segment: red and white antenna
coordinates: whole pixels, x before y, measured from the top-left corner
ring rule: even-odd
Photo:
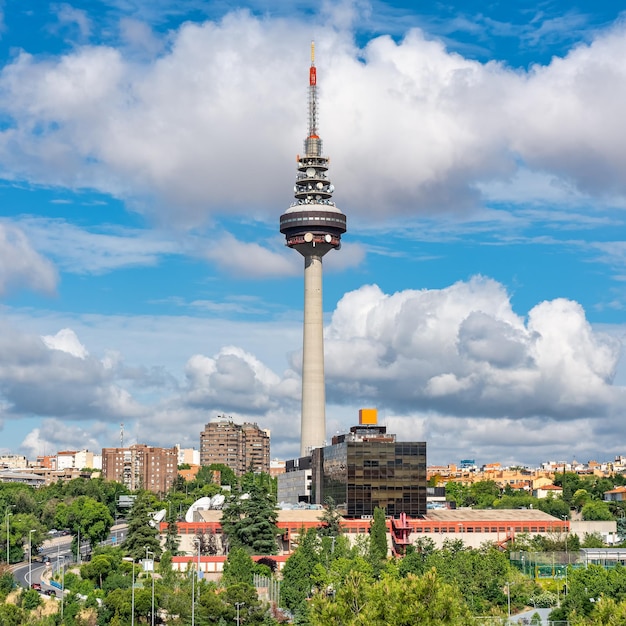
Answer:
[[[317,115],[318,107],[317,80],[315,61],[315,45],[313,40],[311,43],[311,64],[309,72],[309,126],[307,139],[305,141],[305,154],[309,156],[321,156],[322,152],[322,143],[318,135],[318,119]]]

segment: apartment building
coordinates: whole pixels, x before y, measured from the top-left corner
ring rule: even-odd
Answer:
[[[231,420],[220,419],[206,424],[205,428],[200,434],[200,465],[207,466],[217,463],[229,466],[238,477],[249,471],[269,473],[270,461],[270,434],[268,430],[262,429],[255,423],[237,424]]]
[[[114,480],[124,484],[131,490],[146,489],[158,494],[163,494],[172,486],[177,474],[178,451],[176,447],[170,448],[151,447],[143,444],[136,444],[126,448],[102,448],[102,467],[103,477],[108,480]]]

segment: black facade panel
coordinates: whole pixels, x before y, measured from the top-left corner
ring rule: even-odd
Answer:
[[[325,447],[320,459],[324,471],[314,471],[315,482],[322,481],[314,487],[320,503],[330,496],[345,516],[350,517],[372,516],[376,507],[384,508],[387,515],[398,517],[402,513],[414,518],[426,515],[426,442],[345,441],[341,443]]]

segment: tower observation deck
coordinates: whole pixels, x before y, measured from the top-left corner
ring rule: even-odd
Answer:
[[[346,217],[336,206],[332,199],[334,188],[328,175],[329,158],[322,154],[322,141],[318,135],[318,108],[317,77],[314,53],[314,45],[312,42],[308,101],[309,123],[308,134],[304,142],[304,154],[297,157],[297,172],[294,190],[295,200],[280,218],[280,232],[285,235],[287,246],[296,250],[304,257],[304,315],[302,383],[301,444],[301,457],[310,454],[311,450],[324,445],[326,437],[322,289],[322,257],[331,250],[340,248],[342,234],[346,232]]]

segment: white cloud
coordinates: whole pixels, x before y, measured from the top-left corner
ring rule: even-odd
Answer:
[[[227,273],[235,275],[253,278],[292,275],[298,275],[300,268],[294,255],[283,251],[279,252],[263,247],[256,243],[243,242],[230,235],[226,235],[217,239],[210,238],[202,243],[205,247],[204,256],[212,261]]]
[[[108,444],[104,438],[106,432],[103,426],[96,424],[91,425],[87,428],[74,424],[69,424],[65,421],[56,419],[44,419],[40,425],[29,432],[21,443],[20,447],[29,459],[34,459],[39,455],[54,453],[59,450],[79,450],[86,449],[99,454],[102,446]]]
[[[111,232],[92,232],[60,219],[53,219],[30,217],[23,217],[18,220],[19,228],[25,232],[38,250],[55,259],[63,270],[79,274],[99,274],[128,266],[155,266],[162,255],[184,253],[185,244],[176,240],[175,236],[155,231],[134,230],[117,228]]]
[[[195,355],[189,361],[186,368],[186,374],[188,385],[186,400],[191,405],[221,410],[229,413],[246,411],[256,414],[278,409],[277,399],[273,393],[280,383],[280,378],[256,358],[237,347],[230,346],[222,349],[215,358],[209,358],[202,355]]]
[[[530,311],[526,322],[512,311],[509,297],[501,285],[492,280],[477,277],[466,283],[461,282],[442,290],[404,291],[388,296],[374,286],[367,286],[345,295],[338,305],[327,331],[326,355],[329,397],[336,402],[347,393],[396,411],[431,411],[481,417],[497,416],[515,418],[539,416],[564,420],[580,417],[600,418],[609,415],[624,399],[624,389],[610,385],[622,350],[619,342],[611,336],[593,332],[579,304],[561,299],[540,303]]]
[[[21,229],[7,222],[0,222],[0,296],[13,289],[26,287],[49,294],[54,293],[58,279],[56,271],[51,262],[42,256],[35,250],[27,237]]]
[[[62,3],[58,5],[53,5],[53,9],[55,9],[60,26],[67,30],[76,32],[76,39],[81,42],[87,40],[91,33],[92,27],[91,22],[85,10],[77,9],[66,3]]]
[[[142,415],[143,409],[121,385],[115,376],[121,376],[115,371],[89,355],[72,329],[66,329],[53,336],[43,338],[18,331],[4,320],[0,320],[0,398],[5,404],[4,417],[57,417],[72,420],[90,419],[117,420],[126,417],[136,418]]]
[[[42,337],[43,342],[48,348],[62,351],[81,359],[85,359],[88,355],[86,348],[80,342],[73,330],[66,328],[59,331],[57,334],[52,336],[48,335]]]
[[[0,111],[14,122],[0,134],[0,165],[4,176],[73,187],[90,186],[122,197],[138,210],[184,226],[201,223],[213,216],[275,216],[291,202],[288,182],[295,174],[288,164],[303,138],[306,115],[306,72],[310,24],[286,19],[257,19],[245,12],[232,12],[218,22],[186,23],[171,34],[171,48],[142,63],[109,46],[79,47],[63,56],[39,58],[23,53],[2,68]],[[336,199],[347,213],[382,220],[392,216],[464,211],[481,205],[481,190],[490,188],[502,199],[510,179],[514,196],[517,171],[536,171],[562,191],[553,195],[565,204],[580,193],[592,198],[626,197],[626,164],[622,154],[626,128],[620,105],[626,98],[623,59],[626,48],[626,26],[619,24],[547,65],[524,71],[467,60],[413,29],[400,44],[385,36],[371,40],[362,51],[353,46],[349,15],[344,30],[320,25],[317,43],[321,98],[321,131],[332,158],[331,173],[337,187]],[[279,262],[265,251],[264,265]]]
[[[480,277],[439,290],[403,291],[387,295],[375,286],[366,286],[346,294],[339,303],[326,330],[326,364],[328,432],[344,431],[356,422],[358,407],[378,406],[381,422],[405,439],[428,440],[432,462],[448,461],[462,449],[471,455],[521,462],[538,461],[550,443],[552,453],[597,456],[598,449],[614,452],[625,432],[620,419],[626,393],[623,384],[613,382],[619,362],[623,329],[612,329],[610,334],[592,330],[579,304],[562,299],[538,303],[524,318],[514,313],[505,287],[488,278]],[[225,413],[238,421],[254,421],[272,430],[273,455],[297,455],[300,411],[300,351],[290,354],[291,366],[285,369],[286,352],[301,345],[300,322],[240,323],[216,319],[171,318],[112,318],[88,316],[65,324],[66,332],[45,333],[58,350],[47,347],[39,337],[4,328],[0,336],[0,398],[5,429],[15,417],[50,416],[78,426],[82,420],[93,420],[103,432],[100,439],[115,437],[115,424],[124,421],[130,439],[169,446],[176,442],[196,446],[200,430],[209,419]]]

